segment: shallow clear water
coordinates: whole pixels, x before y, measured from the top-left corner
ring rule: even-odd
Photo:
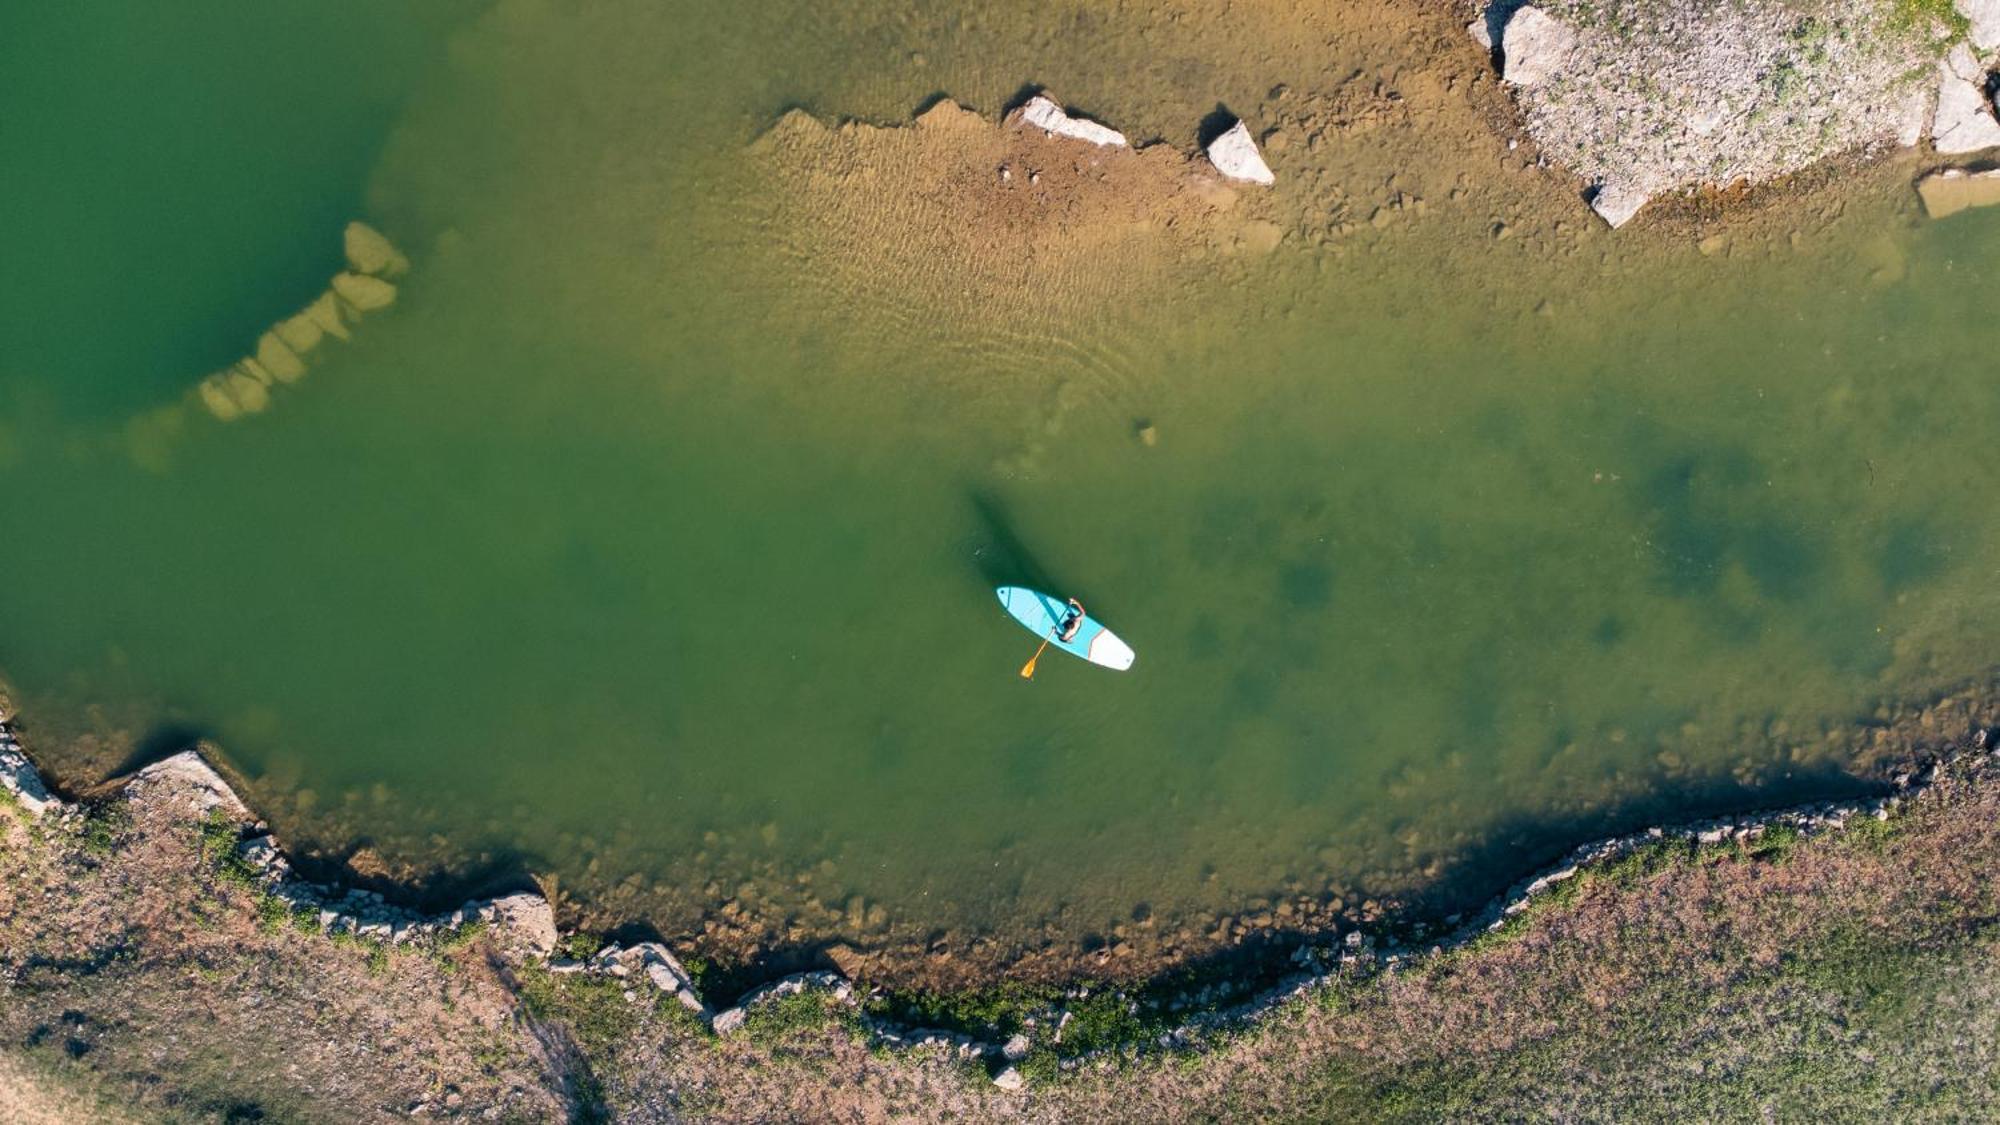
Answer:
[[[1156,39],[1121,72],[1004,9],[964,22],[922,9],[814,9],[770,32],[768,13],[507,4],[413,27],[388,7],[130,28],[128,12],[44,12],[0,54],[5,130],[6,240],[27,249],[0,278],[1,664],[31,703],[213,733],[286,831],[332,847],[359,839],[417,868],[510,855],[671,929],[726,898],[772,900],[811,937],[850,931],[854,895],[909,927],[1095,933],[1143,903],[1167,918],[1285,893],[1397,893],[1442,875],[1511,873],[1508,842],[1605,826],[1613,816],[1836,782],[1852,717],[1984,669],[1996,472],[1979,451],[1999,416],[1986,324],[2000,213],[1923,227],[1879,200],[1799,246],[1747,240],[1729,257],[1625,237],[1551,263],[1491,238],[1361,242],[1338,256],[1289,244],[1251,268],[1077,308],[1060,324],[1011,324],[954,296],[791,269],[743,146],[789,105],[891,118],[940,88],[989,110],[1033,78],[1141,118],[1206,110],[1200,89],[1261,90],[1275,80],[1242,51],[1198,68],[1199,43]],[[141,422],[320,290],[353,214],[381,222],[417,261],[401,299],[259,418],[158,432]],[[1075,593],[1139,650],[1134,672],[1115,676],[1050,653],[1032,685],[1014,675],[1034,647],[989,592],[1017,580]],[[82,48],[124,28],[122,57]]]

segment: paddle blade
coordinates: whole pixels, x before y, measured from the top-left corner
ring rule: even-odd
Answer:
[[[1048,646],[1048,640],[1044,640],[1035,653],[1020,671],[1020,676],[1024,679],[1032,679],[1038,660]]]

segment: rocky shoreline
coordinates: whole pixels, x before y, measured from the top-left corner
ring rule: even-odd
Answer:
[[[507,961],[561,975],[581,974],[624,983],[628,1003],[649,995],[673,1002],[719,1037],[738,1033],[758,1010],[808,992],[849,1013],[876,1043],[893,1049],[936,1054],[987,1066],[996,1085],[1011,1091],[1027,1084],[1016,1063],[1060,1040],[1072,1014],[1064,1002],[1053,1002],[1029,1030],[1002,1043],[882,1015],[883,988],[830,969],[784,975],[717,1007],[676,954],[660,942],[608,943],[589,956],[570,956],[588,936],[559,930],[552,904],[540,892],[523,890],[429,915],[398,905],[378,892],[312,882],[296,877],[280,843],[206,759],[204,746],[175,753],[105,787],[115,800],[166,807],[221,834],[231,850],[225,862],[287,911],[296,925],[385,948],[455,942],[486,932]],[[1984,779],[2000,762],[2000,714],[1970,690],[1946,697],[1913,718],[1908,768],[1893,774],[1884,794],[1848,801],[1823,801],[1760,812],[1666,825],[1579,845],[1558,861],[1520,879],[1473,914],[1446,918],[1441,928],[1418,923],[1391,930],[1299,935],[1273,984],[1270,965],[1246,980],[1198,973],[1174,991],[1146,995],[1147,1006],[1188,1015],[1154,1036],[1144,1049],[1193,1048],[1214,1031],[1257,1021],[1314,992],[1376,974],[1395,974],[1444,958],[1507,927],[1579,877],[1646,849],[1669,845],[1722,848],[1751,845],[1775,832],[1801,838],[1839,831],[1859,819],[1888,820],[1907,802],[1948,777]],[[59,796],[43,781],[11,716],[0,712],[0,792],[33,818],[83,818],[85,805]],[[1103,986],[1117,1002],[1139,1008],[1141,987]],[[1063,1070],[1086,1066],[1099,1051],[1062,1060]],[[1066,999],[1088,1000],[1094,985],[1065,992]]]
[[[1859,6],[1762,0],[1741,4],[1679,4],[1656,0],[1628,0],[1607,6],[1583,0],[1494,0],[1467,28],[1511,89],[1526,133],[1550,161],[1576,174],[1591,208],[1611,227],[1622,226],[1656,197],[1778,180],[1846,153],[1874,154],[1926,144],[1938,157],[1964,157],[2000,147],[2000,128],[1991,94],[2000,41],[2000,7],[1991,0],[1955,0],[1955,6],[1921,0]]]

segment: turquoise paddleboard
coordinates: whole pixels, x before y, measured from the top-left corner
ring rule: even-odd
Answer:
[[[1068,642],[1055,638],[1056,629],[1068,612],[1067,600],[1026,588],[1008,586],[995,589],[999,600],[1009,613],[1030,632],[1049,640],[1051,645],[1097,665],[1117,670],[1128,670],[1136,659],[1133,650],[1100,622],[1086,614],[1074,636]]]

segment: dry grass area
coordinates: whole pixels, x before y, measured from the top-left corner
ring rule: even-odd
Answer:
[[[508,1120],[1206,1120],[1831,1119],[1968,1120],[2000,1106],[2000,890],[1990,876],[2000,851],[2000,768],[1982,757],[1955,769],[1885,822],[1862,818],[1834,836],[1803,840],[1779,830],[1751,842],[1665,843],[1582,874],[1495,933],[1388,973],[1358,975],[1314,989],[1253,1024],[1197,1033],[1192,1049],[1164,1052],[1151,1045],[1166,1016],[1097,1008],[1073,1026],[1109,1048],[1066,1060],[1038,1033],[1024,1091],[1005,1092],[988,1081],[988,1063],[936,1048],[894,1053],[874,1043],[861,1014],[812,991],[753,1008],[744,1029],[718,1040],[670,1001],[653,1002],[614,979],[503,967],[478,937],[456,948],[385,949],[304,930],[218,859],[214,833],[182,807],[114,801],[89,814],[38,822],[7,808],[0,864],[0,1112],[9,1121],[113,1119],[104,1105],[133,1106],[146,1119],[360,1121],[421,1116]],[[1028,1007],[990,996],[943,1001],[934,1012],[984,1035],[1006,1032]]]
[[[513,994],[476,940],[459,949],[389,950],[304,929],[278,904],[214,861],[217,846],[201,821],[170,802],[141,804],[119,800],[82,815],[33,822],[10,805],[0,815],[0,1034],[9,1068],[0,1078],[26,1106],[56,1106],[87,1095],[143,1107],[149,1120],[359,1120],[449,1109],[523,1120],[559,1118],[561,1105],[544,1050],[520,1031]]]

